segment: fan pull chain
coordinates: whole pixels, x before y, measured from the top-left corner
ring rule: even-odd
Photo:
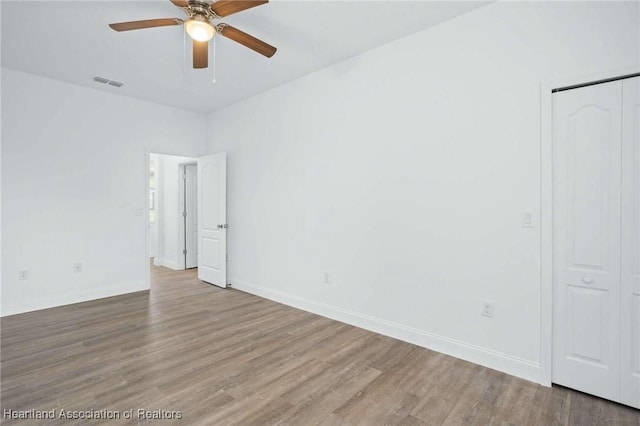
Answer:
[[[187,49],[186,32],[185,30],[182,31],[183,35],[183,76],[186,75],[187,70],[186,67],[187,54],[186,53]]]
[[[213,73],[212,83],[216,84],[216,66],[217,62],[216,57],[216,37],[213,37],[212,44],[213,54],[212,75]]]

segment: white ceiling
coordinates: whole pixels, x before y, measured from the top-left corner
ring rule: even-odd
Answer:
[[[190,43],[185,55],[185,39],[182,25],[118,33],[108,28],[107,23],[135,20],[184,16],[182,11],[167,1],[86,1],[2,1],[2,43],[1,58],[3,66],[72,83],[199,112],[208,112],[257,94],[372,48],[437,24],[482,6],[488,2],[468,1],[276,1],[233,15],[222,20],[277,47],[278,51],[273,58],[268,59],[224,37],[216,37],[216,84],[212,83],[213,72],[210,59],[210,69],[194,71],[190,65]],[[122,89],[92,82],[92,77],[97,75],[124,82]]]

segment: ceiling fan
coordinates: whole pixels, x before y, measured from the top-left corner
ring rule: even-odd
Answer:
[[[169,0],[176,6],[185,12],[189,19],[184,20],[177,18],[154,19],[108,24],[112,29],[118,32],[165,26],[184,25],[187,34],[192,38],[193,50],[193,68],[208,68],[208,42],[217,33],[245,46],[269,58],[276,54],[276,48],[242,31],[224,23],[212,23],[211,21],[267,3],[269,0],[219,0],[212,3],[202,0]]]

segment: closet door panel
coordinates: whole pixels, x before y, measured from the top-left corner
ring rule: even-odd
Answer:
[[[632,79],[623,80],[622,145],[622,181],[621,228],[622,232],[621,251],[621,379],[620,387],[622,403],[640,408],[640,76]]]
[[[553,296],[553,382],[612,400],[619,400],[620,366],[620,244],[621,113],[622,82],[618,81],[561,92],[554,95],[553,162],[554,291]]]

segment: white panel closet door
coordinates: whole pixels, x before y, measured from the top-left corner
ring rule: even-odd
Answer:
[[[553,363],[553,382],[615,401],[619,401],[620,365],[620,272],[621,110],[622,80],[562,92],[554,94],[553,185],[554,222]]]
[[[621,317],[622,321],[621,376],[621,402],[640,409],[640,76],[632,79],[623,80],[623,105],[622,120],[623,124],[622,147],[622,263],[621,275],[622,294]]]
[[[219,153],[198,159],[197,176],[197,187],[198,197],[197,201],[198,213],[198,279],[222,287],[226,287],[226,153]]]

